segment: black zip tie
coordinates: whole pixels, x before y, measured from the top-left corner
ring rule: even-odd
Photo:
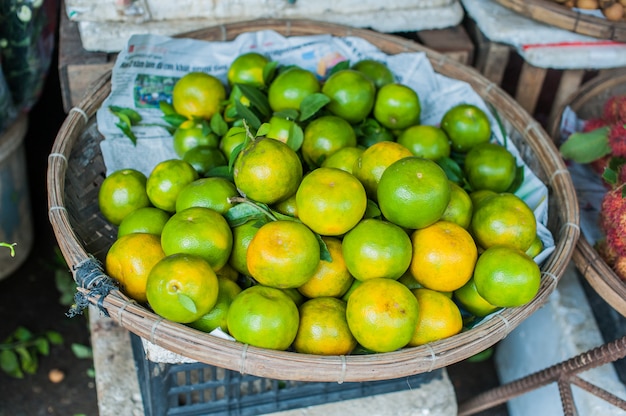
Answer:
[[[105,274],[99,261],[93,257],[89,257],[79,264],[73,267],[75,274],[74,274],[76,283],[78,288],[86,289],[87,292],[77,291],[74,297],[75,303],[65,315],[71,318],[77,315],[82,315],[85,308],[89,307],[89,296],[99,296],[97,306],[101,313],[108,317],[109,315],[103,305],[104,298],[113,290],[119,289],[114,280]]]

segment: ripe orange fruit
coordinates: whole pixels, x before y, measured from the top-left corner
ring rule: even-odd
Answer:
[[[201,177],[206,177],[210,175],[210,171],[215,168],[221,166],[228,166],[228,161],[222,151],[216,147],[208,146],[198,146],[189,150],[183,155],[182,159],[193,167]]]
[[[397,142],[409,149],[414,156],[435,160],[445,157],[449,157],[451,150],[449,140],[444,131],[438,127],[427,125],[414,125],[403,130],[397,138]]]
[[[234,164],[233,177],[238,190],[246,197],[261,203],[271,204],[283,200],[295,193],[302,178],[302,165],[298,156],[289,146],[277,140],[269,138],[258,138],[247,145],[238,156]]]
[[[367,205],[367,196],[362,184],[352,175],[339,169],[331,168],[318,168],[305,176],[297,190],[296,201],[299,219],[318,234],[326,236],[336,236],[344,234],[357,224],[364,215]]]
[[[321,167],[337,168],[345,171],[349,173],[353,173],[353,167],[357,159],[361,156],[364,151],[364,149],[360,147],[352,146],[348,146],[340,149],[328,156],[321,165]]]
[[[367,76],[360,72],[350,69],[345,69],[333,73],[324,83],[322,87],[322,92],[332,100],[324,107],[333,114],[342,118],[353,124],[363,121],[370,113],[373,109],[376,92],[376,88],[374,84]]]
[[[304,136],[301,149],[304,161],[310,166],[319,167],[330,155],[343,148],[357,145],[356,135],[352,126],[345,120],[339,117],[332,115],[326,115],[318,118],[309,123],[304,130]]]
[[[377,89],[387,84],[395,82],[395,78],[392,72],[385,63],[371,59],[362,59],[354,64],[351,69],[361,72],[367,76],[375,85]]]
[[[118,228],[117,238],[133,233],[146,233],[160,235],[165,224],[170,219],[170,213],[154,207],[143,207],[133,211],[123,219]]]
[[[242,290],[235,282],[224,277],[218,276],[218,294],[216,302],[213,308],[207,313],[196,320],[189,323],[190,327],[209,333],[219,327],[223,332],[228,333],[227,318],[228,311],[234,299]]]
[[[408,157],[393,163],[383,172],[378,185],[377,196],[380,210],[386,219],[404,228],[413,229],[424,228],[438,221],[449,204],[450,196],[450,183],[445,173],[434,161],[416,157]]]
[[[256,220],[252,220],[231,228],[233,236],[233,244],[230,256],[228,262],[229,265],[239,273],[250,277],[250,273],[247,266],[247,261],[246,259],[248,246],[253,237],[260,228],[256,223]]]
[[[230,257],[233,242],[232,231],[224,217],[212,209],[201,207],[191,207],[178,212],[171,217],[162,230],[161,241],[164,252],[168,255],[179,253],[193,254],[206,260],[214,270],[218,270],[224,266]]]
[[[299,110],[302,100],[308,96],[320,91],[320,83],[314,73],[305,69],[297,67],[292,67],[278,74],[274,80],[270,83],[268,90],[268,99],[271,109],[276,112],[288,109],[294,109]]]
[[[445,210],[440,219],[441,220],[453,222],[468,230],[473,212],[473,203],[471,198],[466,191],[454,182],[450,181],[450,200]]]
[[[217,147],[219,142],[218,136],[214,133],[210,132],[207,135],[203,130],[202,124],[189,120],[180,125],[175,131],[173,135],[173,145],[175,153],[181,158],[190,150],[199,146],[204,146]]]
[[[492,305],[483,298],[477,291],[473,276],[467,283],[460,288],[454,291],[453,297],[463,309],[475,316],[480,318],[488,315],[500,309],[500,307]]]
[[[227,98],[225,88],[220,80],[213,76],[202,72],[191,72],[186,74],[175,83],[172,92],[172,105],[177,113],[191,119],[193,117],[209,119],[216,113],[221,111],[222,102]]]
[[[178,212],[191,207],[202,207],[212,209],[223,215],[235,204],[228,199],[239,195],[233,182],[221,177],[212,177],[208,178],[200,178],[188,184],[180,191],[176,200],[176,211]]]
[[[346,317],[350,330],[359,343],[363,347],[375,352],[390,352],[406,346],[412,338],[419,315],[419,306],[416,298],[408,288],[395,280],[383,278],[378,278],[365,281],[358,285],[350,295],[347,302]]]
[[[176,200],[180,191],[188,184],[198,179],[199,175],[195,169],[188,163],[179,159],[170,159],[158,163],[153,169],[148,177],[146,184],[146,191],[152,205],[165,211],[171,212],[175,212],[176,208]]]
[[[411,237],[413,248],[413,256],[411,261],[410,270],[416,281],[426,288],[444,292],[453,291],[464,285],[472,276],[478,253],[476,245],[470,234],[463,228],[455,223],[444,221],[439,221],[429,226],[414,231]]]
[[[380,122],[383,126],[393,130],[402,130],[419,123],[420,119],[421,109],[420,101],[416,92],[411,88],[405,85],[396,83],[390,83],[380,88],[377,92],[373,109],[374,118]]]
[[[442,293],[432,290],[424,288],[419,288],[412,291],[416,298],[419,306],[419,315],[414,333],[408,345],[411,346],[417,346],[444,339],[457,334],[461,332],[463,325],[462,317],[459,309],[455,303],[448,297]]]
[[[314,275],[320,260],[320,246],[313,232],[303,224],[295,221],[279,220],[264,224],[254,235],[248,246],[246,258],[247,266],[251,276],[262,285],[284,289],[289,288],[296,288],[307,282]]]
[[[139,208],[146,207],[151,205],[146,189],[147,178],[144,174],[134,169],[123,169],[113,172],[107,176],[102,183],[98,192],[98,202],[100,211],[106,220],[115,225],[119,225],[124,218],[133,211]]]
[[[440,124],[441,128],[445,131],[451,141],[452,149],[459,152],[467,152],[476,144],[488,142],[491,136],[491,127],[490,122],[485,112],[475,105],[469,104],[458,104],[447,111],[443,116]]]
[[[279,350],[285,350],[290,347],[297,334],[299,323],[299,311],[293,300],[281,289],[259,285],[255,285],[243,290],[231,303],[227,316],[227,323],[230,333],[237,341],[257,347]]]
[[[237,56],[230,64],[227,74],[227,78],[229,85],[240,84],[245,84],[257,87],[263,87],[265,84],[263,75],[263,71],[266,64],[269,63],[269,59],[260,53],[254,52],[249,52]]]
[[[476,205],[470,226],[470,230],[478,245],[485,249],[497,245],[504,245],[525,251],[532,245],[537,233],[536,219],[533,212],[523,200],[514,194],[510,193],[501,193],[491,196]]]
[[[411,262],[412,250],[411,239],[403,229],[391,222],[370,218],[361,221],[344,236],[342,244],[346,266],[352,275],[359,280],[367,280],[375,278],[388,278],[396,280],[406,272]]]
[[[198,256],[182,253],[163,257],[151,270],[148,276],[146,287],[147,299],[154,312],[163,317],[174,322],[185,323],[193,322],[207,313],[213,308],[217,301],[219,287],[217,278],[214,271],[204,259]]]
[[[474,273],[474,280],[477,291],[486,301],[495,306],[506,307],[514,307],[521,306],[531,301],[538,292],[540,285],[541,274],[539,266],[528,256],[523,252],[514,248],[503,246],[494,246],[485,250],[478,259]]]
[[[146,283],[148,278],[148,274],[155,264],[161,260],[165,255],[161,247],[159,236],[154,234],[140,233],[133,233],[121,237],[114,242],[107,252],[105,260],[105,269],[108,275],[119,282],[121,291],[138,302],[146,302]]]
[[[325,355],[348,355],[356,347],[357,343],[348,326],[346,318],[346,302],[332,297],[320,297],[304,302],[299,308],[300,320],[297,334],[293,343],[294,350],[299,353]]]
[[[377,192],[378,184],[383,173],[391,164],[401,159],[412,156],[410,150],[395,142],[387,141],[383,141],[374,144],[367,148],[357,160],[352,169],[353,175],[359,179],[365,188],[370,199],[377,200]]]
[[[300,293],[308,298],[329,297],[341,297],[348,291],[354,279],[347,268],[342,250],[342,244],[341,240],[331,237],[322,237],[325,244],[331,257],[331,262],[321,259],[315,272],[309,280],[297,288]]]
[[[470,185],[473,190],[487,189],[496,192],[504,192],[508,190],[514,182],[516,175],[516,162],[515,158],[505,147],[495,143],[482,143],[474,146],[467,152],[464,162],[463,168],[465,176]]]

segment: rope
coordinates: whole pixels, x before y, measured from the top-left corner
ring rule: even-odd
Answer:
[[[246,374],[245,369],[246,358],[247,354],[248,344],[244,344],[244,346],[242,352],[240,363],[240,374],[244,375]]]
[[[431,361],[430,362],[430,366],[427,372],[431,372],[434,368],[435,367],[436,357],[437,359],[434,349],[428,344],[424,344],[425,347],[429,350],[430,354]]]
[[[73,112],[75,112],[81,115],[86,123],[89,121],[89,118],[86,112],[83,110],[77,107],[74,107],[70,109],[68,114],[70,114]]]
[[[570,173],[568,169],[556,169],[551,175],[548,182],[552,187],[554,179],[557,175],[564,174],[569,176]]]
[[[345,380],[346,373],[347,367],[347,363],[345,355],[341,355],[340,357],[341,361],[341,370],[340,377],[337,382],[342,385]]]
[[[101,265],[94,257],[89,257],[73,267],[75,280],[78,288],[86,290],[78,290],[74,297],[75,303],[66,314],[70,318],[83,313],[84,309],[89,306],[89,296],[100,296],[101,300],[109,294],[112,290],[116,290],[117,286],[113,280],[103,272]],[[97,305],[101,313],[108,317],[109,315],[100,300]]]
[[[68,161],[66,156],[64,154],[56,152],[49,154],[48,159],[55,158],[59,158],[63,160],[66,166],[68,162]]]

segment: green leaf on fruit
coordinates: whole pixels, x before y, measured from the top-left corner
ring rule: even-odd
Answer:
[[[320,235],[316,233],[314,233],[318,242],[320,249],[320,260],[323,260],[328,262],[332,262],[333,260],[331,255],[327,247],[326,243],[325,243]]]
[[[300,114],[298,110],[294,109],[286,109],[272,113],[274,117],[282,118],[284,119],[293,121],[298,119],[299,115]]]
[[[210,128],[216,135],[221,137],[225,135],[228,131],[228,125],[225,121],[222,115],[218,112],[213,115],[210,120]]]
[[[197,313],[197,307],[194,301],[187,295],[180,293],[178,293],[178,300],[183,307],[187,310],[192,313]]]
[[[256,133],[256,137],[266,136],[270,130],[271,126],[269,123],[263,123],[259,128]]]
[[[303,99],[300,105],[300,114],[299,121],[305,121],[313,116],[326,105],[332,100],[326,95],[322,93],[315,93],[310,95],[309,95]]]
[[[240,90],[243,95],[250,101],[250,105],[255,108],[260,112],[262,116],[267,117],[271,114],[271,109],[268,100],[267,95],[263,93],[260,89],[250,85],[242,84],[235,84]]]
[[[254,220],[261,218],[265,218],[265,216],[259,209],[249,204],[244,203],[240,203],[230,208],[224,215],[225,218],[230,226],[231,227],[235,227],[244,224],[249,221]]]
[[[464,176],[463,171],[458,163],[453,159],[445,156],[440,158],[435,161],[444,171],[448,179],[453,182],[461,186],[465,185],[464,184]]]
[[[171,115],[176,114],[176,112],[172,104],[171,104],[166,101],[159,101],[159,108],[164,115]]]
[[[349,60],[345,60],[340,62],[333,66],[327,74],[327,77],[329,77],[335,73],[342,70],[349,69],[350,67],[350,62]]]
[[[297,151],[301,147],[304,138],[304,134],[302,129],[297,123],[293,123],[290,128],[288,138],[286,143],[292,150]]]
[[[230,180],[232,182],[234,181],[233,176],[231,169],[227,166],[223,165],[225,166],[218,166],[210,169],[206,172],[205,176],[208,177],[219,177]]]
[[[618,178],[618,172],[615,170],[610,168],[610,167],[606,167],[602,175],[603,180],[607,182],[609,184],[613,185],[617,184]]]
[[[235,105],[238,113],[250,126],[256,130],[262,125],[261,121],[257,115],[250,109],[237,100],[235,103]]]
[[[278,61],[270,61],[264,66],[263,71],[263,78],[265,85],[269,85],[274,78],[277,68],[279,64]]]
[[[604,127],[587,132],[581,132],[573,133],[560,147],[560,152],[564,159],[571,160],[583,164],[590,163],[598,159],[611,153],[611,149],[608,142],[608,127]]]
[[[179,127],[180,125],[189,120],[186,117],[176,113],[172,113],[174,114],[167,114],[162,117],[163,120],[167,123],[174,127]]]
[[[368,198],[367,201],[366,210],[364,216],[366,218],[380,218],[382,217],[382,213],[380,210],[379,206],[372,200]]]

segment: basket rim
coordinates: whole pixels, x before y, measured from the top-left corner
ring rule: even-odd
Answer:
[[[555,288],[571,257],[579,234],[577,201],[570,175],[552,142],[543,128],[504,91],[481,75],[474,69],[461,64],[446,56],[407,39],[392,35],[330,23],[299,19],[260,19],[216,26],[178,36],[210,40],[229,40],[241,33],[259,30],[275,30],[285,36],[329,34],[336,36],[357,36],[369,41],[386,53],[413,52],[424,52],[437,72],[446,72],[448,76],[469,82],[484,100],[493,104],[507,120],[511,120],[515,127],[534,148],[546,171],[552,173],[547,184],[555,197],[564,204],[558,212],[565,217],[553,252],[542,266],[542,283],[538,294],[532,301],[522,307],[505,309],[471,329],[449,338],[422,346],[406,348],[397,351],[370,355],[318,356],[259,348],[221,339],[159,317],[115,290],[103,295],[79,285],[78,289],[88,297],[90,304],[98,306],[118,324],[152,343],[197,361],[262,377],[285,380],[334,382],[383,380],[428,372],[461,361],[497,343],[545,302]],[[61,250],[76,280],[77,267],[94,260],[80,243],[71,226],[63,201],[65,173],[71,149],[81,130],[91,121],[100,104],[110,91],[111,70],[96,81],[79,106],[70,110],[56,137],[49,159],[47,183],[49,218]]]
[[[606,262],[600,257],[595,249],[583,233],[581,233],[573,255],[573,260],[577,268],[593,289],[612,307],[619,313],[626,317],[626,285]],[[550,132],[554,141],[558,141],[561,119],[566,108],[570,107],[574,112],[578,112],[589,100],[601,92],[610,91],[611,87],[617,84],[626,84],[626,67],[595,77],[581,86],[571,97],[562,104],[550,127]]]
[[[597,38],[622,42],[626,41],[626,21],[614,22],[591,15],[585,14],[568,8],[556,2],[549,0],[495,0],[501,5],[533,20],[576,33]]]

